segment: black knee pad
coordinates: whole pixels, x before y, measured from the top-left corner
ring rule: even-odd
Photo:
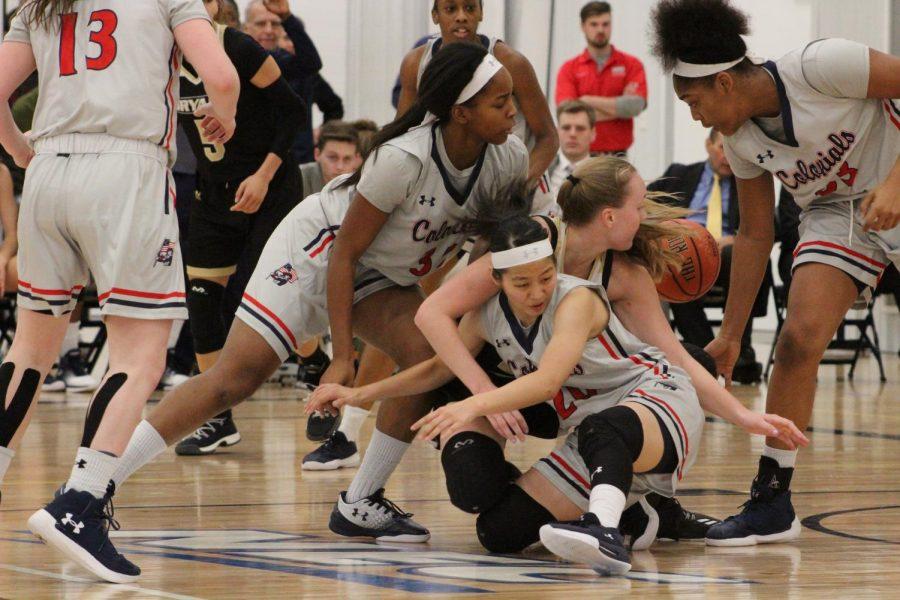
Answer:
[[[441,460],[445,474],[447,487],[451,502],[456,507],[466,512],[476,514],[489,509],[503,498],[510,481],[518,477],[520,473],[516,467],[506,461],[501,445],[493,439],[483,434],[475,432],[461,432],[450,438],[442,450]]]
[[[89,448],[98,429],[107,408],[111,400],[127,380],[128,376],[124,373],[116,373],[109,376],[97,392],[90,405],[85,420],[81,447]]]
[[[18,387],[10,402],[9,407],[5,406],[5,401],[16,366],[10,362],[5,362],[0,367],[0,446],[7,447],[22,423],[36,395],[41,379],[40,374],[37,370],[29,368],[25,370]]]
[[[607,484],[617,487],[627,495],[633,475],[633,463],[640,456],[644,441],[643,430],[639,416],[629,407],[618,405],[591,415],[584,419],[578,428],[578,449],[589,470],[592,485]]]
[[[222,306],[225,287],[215,282],[204,279],[193,279],[188,283],[187,303],[189,314],[189,321],[196,353],[205,354],[221,350],[224,346],[226,335],[225,324],[222,315]]]
[[[539,531],[542,526],[555,520],[550,512],[515,484],[508,484],[503,499],[489,510],[480,514],[476,521],[476,529],[479,540],[483,547],[492,553],[517,553],[539,540]]]
[[[717,367],[715,361],[710,354],[706,352],[703,348],[688,342],[682,342],[682,346],[691,356],[695,360],[716,379],[718,376]]]

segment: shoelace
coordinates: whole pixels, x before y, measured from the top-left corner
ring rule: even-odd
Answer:
[[[192,436],[194,438],[200,440],[207,438],[216,431],[216,427],[224,424],[226,419],[222,418],[212,418],[199,427]]]
[[[372,498],[367,498],[366,502],[370,505],[387,514],[394,514],[396,519],[409,518],[413,516],[412,513],[405,513],[394,503],[380,494]]]

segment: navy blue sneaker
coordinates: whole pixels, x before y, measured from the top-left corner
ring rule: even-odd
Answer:
[[[335,431],[320,447],[306,455],[302,460],[302,470],[334,470],[346,467],[357,467],[360,462],[360,457],[356,443],[348,440],[343,432]]]
[[[195,456],[212,454],[220,447],[232,447],[241,441],[241,436],[231,415],[227,414],[226,416],[218,416],[210,419],[203,424],[189,436],[180,441],[175,448],[176,454],[182,456]]]
[[[403,512],[392,502],[384,497],[384,490],[380,489],[368,497],[352,503],[346,502],[346,491],[341,493],[329,519],[329,529],[336,534],[348,537],[370,537],[380,541],[415,543],[427,542],[431,534],[426,528],[411,519],[412,514]]]
[[[329,438],[335,433],[341,422],[341,414],[332,415],[326,412],[313,412],[308,418],[306,428],[306,436],[309,441],[320,442],[330,439]]]
[[[100,500],[89,493],[70,489],[57,496],[47,505],[33,514],[28,521],[28,527],[36,536],[103,580],[113,583],[129,583],[137,580],[142,571],[117,551],[109,539],[109,529],[119,530],[119,524],[113,517],[112,496],[116,487],[111,481],[106,494]]]
[[[751,487],[751,498],[743,504],[741,513],[727,518],[722,522],[711,527],[706,535],[706,544],[712,546],[747,546],[765,543],[787,542],[799,538],[801,526],[791,502],[791,494],[788,488],[793,470],[779,468],[776,461],[767,457],[760,457],[760,470]]]
[[[591,512],[583,514],[580,519],[573,521],[549,523],[541,527],[539,532],[541,541],[546,548],[559,557],[574,563],[587,564],[600,575],[621,575],[627,573],[631,568],[629,553],[625,546],[624,540],[616,528],[603,527],[596,516]]]

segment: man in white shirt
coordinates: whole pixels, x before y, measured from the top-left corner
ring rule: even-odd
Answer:
[[[590,148],[596,137],[595,122],[595,113],[591,106],[580,100],[571,100],[561,103],[557,109],[559,144],[557,155],[542,178],[534,196],[533,211],[559,213],[559,208],[556,204],[556,195],[566,177],[572,173],[577,165],[590,156]]]

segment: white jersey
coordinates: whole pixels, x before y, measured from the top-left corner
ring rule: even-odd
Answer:
[[[847,201],[860,198],[884,181],[900,153],[900,105],[897,101],[851,97],[834,97],[815,88],[804,73],[807,47],[790,52],[776,61],[768,61],[762,65],[774,79],[780,101],[784,140],[780,142],[766,134],[757,122],[749,120],[734,134],[725,138],[725,151],[735,175],[743,180],[757,177],[767,171],[772,173],[793,196],[798,205],[804,208],[813,202]],[[824,40],[844,44],[853,44],[842,40]],[[866,93],[863,83],[861,97]]]
[[[413,157],[422,165],[417,178],[409,187],[406,197],[391,210],[388,220],[359,260],[364,267],[377,271],[401,286],[412,285],[457,253],[466,238],[465,221],[472,217],[480,198],[500,198],[508,187],[525,179],[528,162],[527,152],[520,140],[511,135],[503,145],[488,144],[472,171],[465,190],[454,189],[435,143],[436,122],[414,127],[406,133],[385,143]],[[340,226],[354,194],[352,188],[339,186],[348,176],[342,176],[330,182],[321,192],[321,205],[331,226]],[[363,169],[377,167],[377,156],[374,165],[367,164]]]
[[[78,0],[70,13],[56,18],[49,28],[29,28],[21,13],[13,20],[6,41],[30,43],[37,64],[40,92],[34,116],[31,140],[71,133],[102,133],[118,138],[149,141],[166,149],[174,150],[175,104],[179,96],[180,53],[175,44],[173,29],[188,20],[209,18],[201,0]]]
[[[530,150],[534,144],[534,138],[527,124],[518,102],[514,96],[513,101],[517,111],[515,118],[515,122],[512,133],[525,143]],[[420,84],[422,76],[427,65],[430,61],[436,51],[440,49],[442,42],[441,36],[438,33],[426,42],[425,49],[418,65],[417,78],[417,86]],[[500,38],[490,37],[479,34],[479,40],[492,56],[496,45]]]
[[[678,367],[669,364],[661,351],[641,341],[628,331],[610,309],[609,325],[595,338],[585,342],[582,357],[552,402],[559,415],[562,429],[576,426],[587,416],[613,406],[640,387],[667,386],[667,379],[677,378],[679,388],[692,389],[688,375]],[[479,310],[484,333],[514,376],[521,377],[535,371],[552,337],[556,309],[568,293],[580,287],[587,287],[594,290],[609,307],[609,301],[602,286],[575,277],[559,274],[557,286],[544,313],[529,329],[523,328],[513,313],[506,297],[502,292],[495,296]]]

